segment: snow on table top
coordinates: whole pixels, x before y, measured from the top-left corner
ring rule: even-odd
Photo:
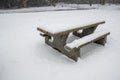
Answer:
[[[106,31],[98,31],[100,32],[96,32],[84,37],[73,41],[73,42],[66,44],[67,47],[71,48],[71,49],[76,47],[77,48],[81,45],[82,45],[95,39],[108,33],[110,32]]]
[[[38,27],[39,28],[53,34],[57,33],[71,29],[72,29],[85,26],[87,25],[94,24],[94,23],[103,21],[104,20],[100,20],[96,19],[98,20],[94,19],[89,19],[91,18],[85,19],[81,18],[75,19],[68,19],[70,18],[66,19],[67,18],[60,19],[62,18],[58,19],[54,19],[54,18],[50,20],[46,20],[46,22],[41,22],[40,20],[40,23]]]

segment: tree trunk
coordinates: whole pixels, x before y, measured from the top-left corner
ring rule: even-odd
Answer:
[[[27,4],[28,0],[23,0],[23,7],[27,7]]]
[[[55,0],[49,0],[51,6],[57,6],[55,4]]]
[[[90,6],[92,6],[92,1],[90,0],[89,1]]]
[[[100,4],[105,5],[105,0],[100,0]]]
[[[27,4],[28,0],[20,0],[20,7],[27,7]]]

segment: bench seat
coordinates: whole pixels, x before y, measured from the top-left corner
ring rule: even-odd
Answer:
[[[110,32],[104,31],[98,31],[100,32],[95,32],[91,34],[81,38],[73,41],[73,42],[66,44],[64,48],[69,51],[70,50],[74,49],[75,48],[79,48],[89,43],[95,42],[95,40],[97,44],[97,39],[99,41],[101,39],[106,38],[106,36],[110,34]],[[99,45],[99,42],[98,43]],[[103,43],[103,45],[104,45],[104,44]]]

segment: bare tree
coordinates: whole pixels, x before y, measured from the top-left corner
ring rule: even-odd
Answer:
[[[52,6],[57,6],[55,4],[55,0],[48,0],[48,3]]]
[[[91,7],[92,5],[92,0],[89,0],[89,3]]]
[[[100,0],[100,4],[105,5],[105,1],[107,0]]]
[[[27,7],[27,4],[28,0],[23,0],[23,7]]]
[[[28,0],[20,0],[20,7],[27,7],[27,4]]]

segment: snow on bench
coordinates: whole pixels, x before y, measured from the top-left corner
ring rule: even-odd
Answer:
[[[74,48],[78,48],[88,43],[90,43],[98,40],[103,37],[108,35],[109,33],[110,35],[110,32],[104,31],[99,31],[101,32],[96,32],[82,38],[75,40],[72,42],[65,45],[65,49],[68,50],[70,50]]]

